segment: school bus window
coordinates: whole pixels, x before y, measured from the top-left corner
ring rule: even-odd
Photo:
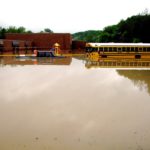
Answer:
[[[117,48],[115,47],[113,47],[113,51],[116,52],[117,52]]]
[[[98,49],[98,47],[95,47],[95,51],[99,50]]]
[[[121,48],[119,46],[118,51],[121,51]]]
[[[104,47],[104,51],[106,51],[107,53],[108,48],[106,47]]]
[[[139,47],[139,51],[142,51],[142,47]]]
[[[108,48],[111,53],[112,51],[112,47],[110,47]]]
[[[147,51],[150,52],[150,47],[149,48],[148,46]]]
[[[138,47],[135,47],[135,52],[138,52]]]
[[[125,52],[126,48],[124,47],[123,46],[122,51]]]
[[[96,50],[94,49],[96,48],[92,47],[92,51]]]
[[[99,50],[102,51],[103,51],[103,47],[100,47]]]
[[[143,51],[146,52],[146,48],[144,46]]]
[[[131,52],[134,52],[134,47],[131,47]]]
[[[127,47],[127,51],[129,52],[130,51],[130,47]]]

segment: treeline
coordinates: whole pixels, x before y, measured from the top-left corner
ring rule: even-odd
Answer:
[[[73,40],[79,40],[89,42],[98,42],[98,39],[101,34],[102,31],[96,30],[87,30],[89,31],[79,32],[72,34],[73,38]]]
[[[14,26],[11,26],[7,28],[1,27],[0,28],[0,39],[6,38],[5,37],[5,33],[34,33],[30,30],[28,30],[24,27],[18,27],[18,28]],[[46,28],[45,29],[39,32],[36,33],[53,33],[53,31],[51,30],[52,29]]]
[[[144,42],[142,43],[150,42],[150,14],[141,14],[134,16],[130,17],[125,20],[121,20],[118,24],[105,27],[101,32],[101,30],[97,31],[90,30],[88,31],[75,33],[72,35],[74,40],[78,40],[90,42],[132,42]]]

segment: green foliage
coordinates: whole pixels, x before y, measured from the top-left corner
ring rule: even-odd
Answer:
[[[43,30],[39,32],[42,33],[53,33],[53,31],[51,29],[47,28],[45,28],[43,32]]]
[[[29,30],[25,33],[34,33],[30,30]]]
[[[18,33],[26,33],[26,29],[24,27],[20,27],[16,30],[18,30]]]
[[[0,39],[6,38],[5,37],[5,33],[34,33],[30,30],[26,30],[26,28],[22,26],[17,28],[18,27],[12,26],[10,26],[7,28],[0,27]],[[44,31],[41,32],[45,33],[53,33],[53,31],[48,28],[45,28]]]
[[[0,39],[5,38],[6,29],[1,27],[0,28]]]
[[[105,27],[102,31],[88,31],[75,33],[73,34],[73,38],[76,40],[81,40],[89,42],[145,42],[149,43],[150,41],[150,15],[146,9],[143,13],[135,16],[130,17],[125,20],[121,20],[118,24],[110,26]]]
[[[0,38],[5,38],[5,33],[27,33],[30,31],[25,31],[27,30],[23,27],[16,28],[15,26],[11,26],[7,28],[4,28],[0,27]]]
[[[99,36],[101,32],[102,31],[90,30],[88,31],[75,33],[71,36],[73,36],[73,40],[79,40],[89,42],[99,42]]]
[[[120,22],[118,25],[118,29],[120,33],[120,37],[119,41],[128,42],[134,42],[136,38],[140,42],[150,42],[150,27],[149,29],[150,25],[150,15],[145,14],[147,15],[145,15],[141,15],[133,16],[129,18],[125,21]]]
[[[45,28],[44,31],[48,33],[53,33],[53,31],[51,29],[47,28]]]

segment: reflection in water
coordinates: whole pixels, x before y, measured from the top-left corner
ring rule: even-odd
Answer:
[[[126,77],[131,80],[132,80],[134,84],[140,88],[140,89],[147,88],[147,89],[150,95],[150,70],[117,70],[118,74],[122,76]]]
[[[35,60],[40,64],[47,64],[45,65],[27,65],[23,67],[19,65],[15,67],[9,67],[14,64],[9,60],[1,59],[2,67],[5,64],[10,64],[0,68],[0,134],[0,150],[72,150],[137,150],[144,149],[148,150],[150,147],[149,138],[150,140],[150,119],[149,115],[150,105],[150,96],[146,90],[140,90],[129,80],[131,79],[144,81],[146,83],[148,81],[149,69],[142,73],[129,71],[128,69],[124,74],[123,70],[118,70],[109,68],[87,69],[85,66],[85,61],[73,58],[66,58],[63,60],[56,60],[51,63],[51,60],[47,59]],[[48,65],[50,64],[60,64],[68,64],[66,65]],[[25,64],[22,60],[18,60],[22,63]],[[128,78],[123,77],[128,75]]]
[[[19,65],[70,65],[72,60],[72,57],[58,57],[60,58],[55,57],[51,58],[45,57],[17,57],[19,58],[15,57],[2,57],[1,56],[0,61],[1,66],[8,65],[14,66]]]
[[[96,53],[92,53],[87,56],[87,57],[85,65],[87,69],[92,68],[127,68],[149,68],[150,66],[150,58],[145,59],[141,59],[125,58],[99,58],[99,55]],[[124,76],[128,78],[133,81],[133,83],[137,86],[142,90],[143,88],[147,89],[150,94],[150,70],[117,70],[118,74],[122,76]]]
[[[92,68],[145,68],[150,67],[150,59],[116,59],[102,58],[98,60],[94,60],[88,59],[86,61],[85,67],[89,69]]]
[[[95,68],[99,67],[102,68],[108,68],[106,67],[111,68],[109,67],[114,68],[112,67],[117,68],[143,68],[150,67],[150,57],[146,57],[142,59],[140,59],[132,58],[128,56],[129,57],[124,57],[116,56],[115,58],[111,57],[101,58],[98,53],[95,52],[94,54],[94,52],[92,53],[87,54],[85,66],[89,69],[94,67]]]

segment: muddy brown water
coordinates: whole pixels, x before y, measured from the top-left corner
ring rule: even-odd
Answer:
[[[129,150],[150,150],[150,68],[93,68],[87,69],[85,66],[85,60],[73,58],[67,58],[67,60],[41,60],[38,66],[33,60],[28,60],[26,64],[23,64],[24,59],[16,63],[4,60],[4,58],[1,58],[0,75],[0,150]]]

